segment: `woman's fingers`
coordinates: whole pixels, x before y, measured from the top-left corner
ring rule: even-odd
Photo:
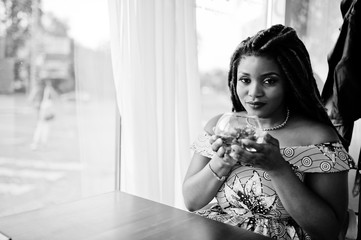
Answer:
[[[210,144],[212,144],[219,138],[215,135],[212,135],[209,140]]]
[[[263,145],[251,140],[247,139],[242,139],[241,141],[243,148],[245,148],[247,151],[252,152],[257,152],[262,150],[263,149]]]
[[[222,147],[223,143],[222,139],[220,138],[216,138],[218,139],[214,140],[211,146],[212,146],[212,150],[216,152],[217,152],[220,147]]]
[[[226,152],[224,147],[220,146],[222,147],[219,147],[217,151],[216,151],[218,156],[222,158],[224,157],[225,153]]]
[[[251,152],[259,152],[270,148],[268,146],[272,145],[273,146],[279,148],[279,141],[275,138],[270,135],[271,134],[265,133],[267,134],[264,134],[262,138],[263,138],[261,143],[247,139],[242,139],[241,142],[244,147]]]
[[[231,148],[232,149],[230,154],[228,155],[231,157],[235,160],[238,161],[244,165],[249,166],[253,166],[254,164],[254,155],[251,151],[246,148],[239,145],[232,145]]]
[[[239,159],[240,158],[240,154],[237,153],[239,152],[234,151],[230,151],[232,152],[228,155],[234,159]]]
[[[235,145],[231,145],[231,149],[232,153],[235,153],[240,154],[238,153],[244,150],[244,148],[242,146],[234,144]]]
[[[279,141],[275,138],[273,137],[269,134],[265,134],[263,137],[263,139],[264,143],[268,143],[277,147],[279,147]]]

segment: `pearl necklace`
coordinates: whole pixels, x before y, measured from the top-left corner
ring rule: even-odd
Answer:
[[[284,127],[287,123],[289,119],[290,111],[287,107],[287,114],[285,120],[280,124],[276,126],[270,128],[266,128],[260,129],[263,131],[271,131],[279,129]],[[254,127],[255,126],[250,123],[248,117],[246,120],[248,124]]]

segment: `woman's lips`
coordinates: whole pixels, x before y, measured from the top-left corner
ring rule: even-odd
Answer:
[[[247,102],[247,103],[251,108],[256,109],[263,107],[265,104],[266,103],[260,102]]]

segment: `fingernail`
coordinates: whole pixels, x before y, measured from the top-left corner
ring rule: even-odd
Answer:
[[[222,139],[218,138],[216,141],[217,143],[222,144],[223,143]]]

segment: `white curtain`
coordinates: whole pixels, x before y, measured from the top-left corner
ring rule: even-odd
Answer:
[[[183,201],[181,193],[181,186],[185,172],[190,160],[190,144],[200,129],[200,86],[198,74],[195,8],[195,0],[109,0],[112,62],[118,104],[121,116],[121,190],[136,195],[177,207],[183,208]]]

